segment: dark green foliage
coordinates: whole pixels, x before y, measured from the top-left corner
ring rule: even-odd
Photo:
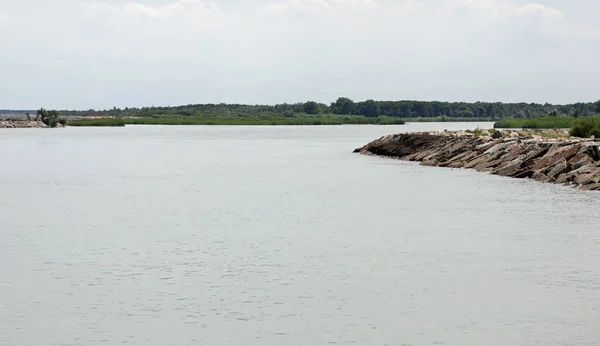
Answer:
[[[315,115],[321,113],[320,105],[317,103],[313,101],[309,101],[309,102],[304,103],[303,108],[304,113],[312,115]]]
[[[342,115],[350,115],[355,114],[355,108],[356,108],[354,103],[351,99],[344,97],[340,97],[331,105],[330,109],[332,113]]]
[[[470,118],[458,117],[450,117],[443,116],[439,117],[416,118],[410,118],[402,119],[408,122],[472,122],[479,121],[484,122],[491,121],[491,118],[483,117]]]
[[[103,126],[110,127],[125,126],[125,122],[123,119],[111,118],[105,118],[101,119],[95,119],[75,120],[69,121],[67,124],[70,126],[82,126],[103,127]]]
[[[576,109],[572,114],[571,116],[575,118],[579,118],[582,114],[581,110],[580,109]]]
[[[600,138],[600,117],[587,117],[585,118],[577,119],[573,124],[570,130],[570,135],[575,137],[590,138],[593,134],[596,138]]]
[[[380,112],[380,107],[378,103],[377,103],[373,100],[368,100],[363,102],[362,102],[357,105],[358,111],[358,113],[367,117],[375,117],[379,116]]]
[[[576,118],[572,117],[562,116],[547,116],[545,117],[541,117],[530,119],[507,119],[498,121],[494,124],[494,128],[507,128],[540,129],[566,129],[571,127],[574,122]]]
[[[329,106],[311,101],[304,103],[268,105],[216,104],[201,104],[172,107],[153,107],[100,110],[74,111],[61,111],[62,116],[104,116],[127,117],[183,117],[198,116],[205,117],[215,115],[228,118],[261,116],[266,115],[275,118],[297,114],[332,114],[344,116],[361,115],[372,117],[376,117],[380,115],[405,119],[414,118],[439,118],[444,117],[448,119],[461,118],[469,120],[499,118],[531,118],[545,116],[555,110],[553,115],[558,116],[571,114],[577,109],[581,110],[582,116],[589,116],[600,112],[600,101],[596,103],[578,103],[566,105],[559,105],[528,103],[497,103],[482,102],[470,103],[460,102],[414,101],[410,100],[400,101],[373,101],[355,102],[345,97],[340,97]]]
[[[73,120],[68,123],[69,126],[125,126],[126,124],[139,125],[330,125],[353,124],[379,124],[383,125],[400,124],[405,124],[401,119],[388,117],[370,118],[359,116],[346,117],[332,116],[319,116],[315,117],[305,116],[301,117],[171,117],[155,118],[151,117],[137,118],[115,118],[95,119]]]
[[[559,113],[557,109],[555,109],[550,112],[548,114],[549,117],[558,117],[559,115]]]
[[[54,110],[49,111],[44,109],[45,108],[41,108],[41,109],[37,111],[36,121],[39,118],[41,121],[49,127],[56,127],[59,123],[60,119],[60,115],[58,111]]]

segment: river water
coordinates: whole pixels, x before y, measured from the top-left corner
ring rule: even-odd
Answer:
[[[28,346],[51,345],[246,345],[254,346],[305,345],[499,345],[598,345],[600,338],[600,216],[597,211],[600,194],[549,184],[494,176],[477,172],[420,166],[414,163],[352,154],[352,150],[382,135],[406,131],[487,127],[492,124],[436,123],[399,126],[268,127],[186,127],[130,126],[123,128],[12,129],[0,131],[0,345]]]

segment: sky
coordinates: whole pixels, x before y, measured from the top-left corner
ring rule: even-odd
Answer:
[[[0,0],[0,109],[95,109],[211,103],[271,104],[312,100],[329,104],[342,95],[356,100],[414,100],[564,103],[596,101],[600,97],[600,0],[540,0],[533,2],[522,0],[94,0]]]

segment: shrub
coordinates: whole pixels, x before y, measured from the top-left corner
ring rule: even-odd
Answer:
[[[596,138],[600,138],[600,118],[596,117],[587,117],[585,118],[581,118],[575,121],[573,125],[570,129],[570,135],[575,137],[588,138],[592,136],[593,134]]]
[[[59,122],[60,114],[55,110],[53,110],[49,111],[42,108],[37,112],[36,120],[36,122],[38,118],[45,124],[50,127],[56,127]]]

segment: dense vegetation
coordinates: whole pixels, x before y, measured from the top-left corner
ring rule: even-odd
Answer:
[[[595,103],[579,103],[564,105],[541,104],[531,103],[494,103],[482,102],[470,103],[460,102],[396,101],[380,101],[368,100],[360,102],[355,102],[349,98],[341,97],[329,105],[312,101],[302,103],[269,105],[215,104],[200,104],[171,107],[115,108],[108,110],[60,111],[63,116],[104,116],[127,117],[187,117],[191,116],[235,118],[242,117],[259,117],[288,118],[319,115],[360,116],[371,118],[383,116],[406,119],[420,118],[425,119],[435,118],[447,120],[452,120],[458,118],[469,120],[481,119],[492,120],[503,118],[532,118],[546,115],[552,112],[562,115],[576,114],[583,116],[589,116],[600,112],[600,101]]]
[[[570,129],[570,135],[577,137],[588,138],[595,135],[595,138],[600,138],[600,117],[587,117],[585,118],[580,118],[574,121],[574,122]]]
[[[113,118],[72,120],[68,124],[71,126],[125,126],[126,124],[145,125],[330,125],[353,124],[379,124],[383,125],[394,124],[405,124],[401,119],[382,116],[375,118],[370,118],[362,116],[353,116],[349,117],[331,116],[327,117],[323,116],[281,117],[211,117],[189,116],[187,117],[153,117],[131,118]]]
[[[578,118],[571,116],[560,116],[558,117],[548,116],[529,119],[506,119],[498,121],[494,125],[495,128],[512,128],[517,129],[521,128],[526,129],[561,129],[570,128],[574,122]]]
[[[508,119],[499,121],[494,124],[494,128],[508,128],[539,129],[568,129],[571,136],[584,138],[588,138],[592,136],[596,138],[600,138],[600,116],[581,117],[576,115],[571,116],[549,116],[532,119]]]
[[[49,111],[42,108],[36,112],[37,114],[35,120],[38,121],[40,120],[49,127],[55,127],[59,124],[66,125],[66,120],[60,117],[60,113],[54,109]],[[27,113],[27,119],[31,119],[29,113]]]
[[[593,103],[578,103],[566,105],[537,104],[533,103],[494,103],[478,102],[474,103],[454,102],[398,101],[379,101],[369,100],[357,102],[345,97],[341,97],[329,105],[310,101],[304,103],[267,105],[215,104],[202,104],[171,107],[153,107],[79,111],[48,111],[44,109],[38,110],[36,118],[53,127],[60,123],[64,125],[68,118],[71,126],[123,126],[127,124],[198,125],[322,125],[345,124],[402,124],[406,121],[485,121],[500,119],[494,126],[500,128],[570,128],[576,119],[600,115],[600,101]]]

